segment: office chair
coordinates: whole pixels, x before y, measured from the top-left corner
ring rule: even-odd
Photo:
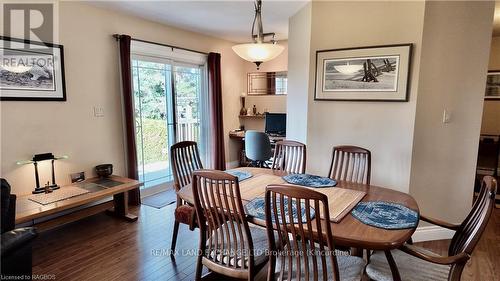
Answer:
[[[263,132],[248,130],[245,134],[245,154],[247,158],[251,160],[251,165],[257,167],[266,167],[268,164],[264,163],[272,157],[272,152],[270,140],[267,134]]]

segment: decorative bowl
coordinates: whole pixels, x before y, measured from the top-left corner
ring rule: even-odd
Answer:
[[[113,165],[111,164],[102,164],[96,166],[95,169],[96,172],[99,177],[106,177],[110,176],[113,172]]]

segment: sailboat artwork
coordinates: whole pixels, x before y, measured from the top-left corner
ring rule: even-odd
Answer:
[[[394,45],[352,48],[345,49],[323,50],[316,52],[316,77],[315,100],[352,100],[407,101],[407,90],[411,51],[412,44],[402,44],[400,45]]]
[[[324,76],[323,91],[396,91],[397,87],[397,80],[399,56],[388,56],[386,57],[371,57],[350,59],[333,59],[324,61]]]

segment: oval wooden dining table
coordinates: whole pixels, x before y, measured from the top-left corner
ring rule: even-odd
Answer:
[[[331,222],[335,245],[348,247],[387,251],[393,249],[398,248],[410,239],[416,228],[412,228],[395,230],[388,230],[368,225],[363,223],[352,216],[350,212],[338,222]],[[253,199],[259,197],[264,197],[266,186],[272,184],[287,184],[282,177],[284,175],[281,171],[261,168],[253,168],[243,167],[234,170],[248,171],[252,174],[252,178],[240,182],[240,191],[244,206]],[[370,185],[339,181],[336,186],[331,188],[342,188],[367,192],[361,201],[383,201],[399,203],[419,213],[418,205],[415,200],[408,194],[386,188]],[[187,185],[177,193],[180,198],[192,204],[194,200],[191,185]],[[265,227],[265,221],[254,218],[250,218],[250,222]]]

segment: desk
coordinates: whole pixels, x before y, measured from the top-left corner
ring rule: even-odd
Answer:
[[[388,230],[375,227],[364,224],[357,220],[349,213],[338,223],[331,222],[335,245],[358,248],[378,250],[388,250],[397,248],[404,244],[412,235],[416,228],[396,230]],[[419,212],[417,203],[410,195],[389,189],[376,186],[352,183],[339,181],[336,188],[344,188],[363,191],[367,193],[362,201],[383,201],[396,202],[416,211]],[[262,177],[267,180],[257,181],[250,185],[243,181],[240,184],[240,189],[244,206],[250,200],[257,197],[263,197],[267,184],[281,184],[285,183],[279,171],[274,171],[269,169],[255,168],[239,168],[237,169],[248,171],[255,177],[265,174],[273,176]],[[190,203],[194,202],[191,186],[187,185],[180,190],[177,194],[184,200]],[[251,219],[252,223],[265,227],[265,221],[255,219]]]
[[[121,184],[85,194],[77,196],[60,201],[44,205],[34,202],[28,199],[29,195],[18,196],[16,203],[16,214],[15,223],[18,224],[29,222],[33,220],[64,212],[74,208],[80,207],[90,203],[97,202],[108,197],[113,196],[113,202],[114,208],[108,211],[108,213],[132,222],[137,220],[137,216],[133,215],[128,212],[128,191],[138,188],[142,183],[136,180],[117,176],[112,176],[108,178]],[[86,180],[85,183],[93,183],[99,180],[99,177]],[[60,189],[52,192],[57,192],[65,188],[64,186]],[[95,214],[91,212],[89,215]]]
[[[232,139],[238,142],[239,142],[239,149],[238,147],[239,155],[239,162],[240,166],[247,166],[248,162],[246,161],[245,150],[245,142],[244,144],[245,138],[245,131],[236,131],[238,132],[231,131],[229,134],[230,139]],[[273,136],[269,136],[271,143],[272,144],[278,141],[280,141],[286,139],[286,136],[279,136],[281,137]]]

